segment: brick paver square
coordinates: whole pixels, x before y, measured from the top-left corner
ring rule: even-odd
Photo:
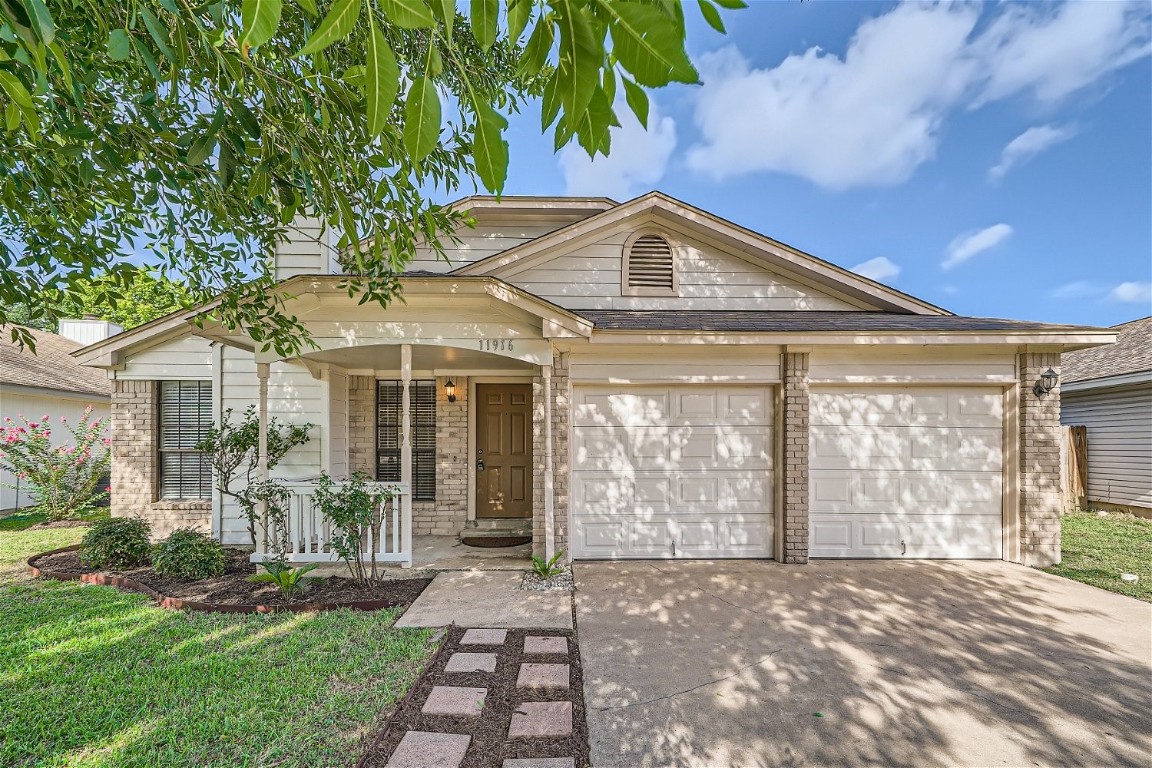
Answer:
[[[387,763],[385,768],[457,768],[462,763],[471,740],[471,736],[463,735],[413,731],[408,731]]]
[[[487,692],[487,688],[445,686],[434,686],[422,708],[422,714],[437,715],[462,716],[480,716]]]
[[[502,645],[505,641],[507,634],[507,630],[501,629],[474,629],[467,630],[460,641],[460,645]]]
[[[522,703],[512,715],[508,735],[510,739],[525,737],[558,737],[567,736],[572,733],[572,704],[569,700],[562,702],[532,702]]]
[[[495,672],[497,660],[495,653],[479,653],[457,652],[450,657],[445,667],[445,672],[450,673]]]
[[[530,663],[521,663],[517,681],[517,688],[532,688],[563,689],[569,688],[570,673],[568,664]]]
[[[575,768],[575,762],[573,757],[558,757],[556,758],[530,758],[506,759],[502,764],[502,768]]]
[[[568,643],[567,638],[563,637],[527,636],[524,640],[524,654],[568,654]]]

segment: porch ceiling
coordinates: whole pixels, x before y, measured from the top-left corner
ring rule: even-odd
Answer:
[[[458,347],[414,344],[411,348],[413,370],[420,371],[487,370],[500,371],[515,370],[534,371],[537,366],[507,357]],[[380,344],[318,351],[303,355],[305,359],[339,366],[346,369],[397,370],[401,369],[401,346],[393,344]]]

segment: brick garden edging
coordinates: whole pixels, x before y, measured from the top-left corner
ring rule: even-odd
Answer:
[[[73,545],[36,554],[26,561],[31,577],[61,581],[78,581],[88,584],[113,587],[146,595],[154,600],[160,607],[171,610],[184,610],[241,614],[290,612],[316,612],[343,609],[370,611],[392,608],[404,603],[389,599],[354,601],[344,601],[328,603],[297,603],[289,605],[247,604],[222,604],[187,600],[166,595],[127,576],[117,576],[101,573],[83,573],[38,567],[36,563],[39,559],[51,555],[78,550],[79,545]]]

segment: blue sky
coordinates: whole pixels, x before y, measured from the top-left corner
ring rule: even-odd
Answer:
[[[1152,314],[1152,65],[1149,28],[1152,4],[1144,2],[1008,3],[933,5],[868,2],[753,2],[748,10],[725,14],[731,34],[723,37],[706,26],[690,4],[689,49],[701,69],[703,86],[672,86],[653,93],[657,115],[646,134],[628,114],[614,139],[613,156],[591,162],[574,146],[555,155],[533,109],[512,120],[509,194],[604,194],[622,200],[655,188],[760,232],[962,314],[1106,325]]]

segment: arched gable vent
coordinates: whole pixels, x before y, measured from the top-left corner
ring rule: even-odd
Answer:
[[[622,292],[626,295],[675,295],[678,287],[678,279],[675,247],[662,234],[650,233],[636,233],[625,243],[623,257]]]

